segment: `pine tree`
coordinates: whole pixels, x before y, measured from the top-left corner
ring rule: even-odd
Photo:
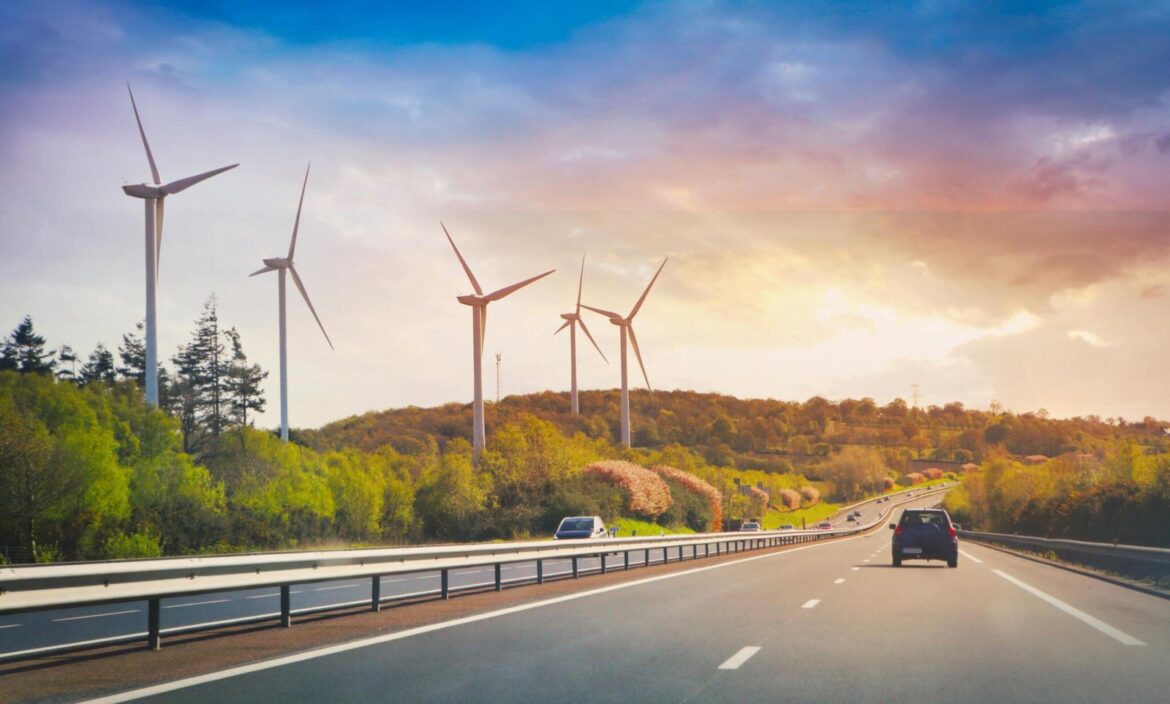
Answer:
[[[4,343],[4,348],[0,355],[0,369],[14,369],[24,373],[53,373],[56,366],[55,351],[45,352],[45,338],[35,333],[31,316],[26,316]]]
[[[190,343],[180,348],[172,360],[176,367],[176,374],[171,388],[170,409],[179,419],[186,452],[197,454],[209,439],[219,435],[225,427],[224,408],[224,386],[226,359],[218,323],[215,297],[213,293],[204,304],[203,312],[197,320]]]
[[[78,378],[80,384],[84,385],[96,382],[111,384],[116,381],[116,373],[113,355],[100,341],[82,366]]]
[[[137,322],[136,327],[138,333],[123,333],[122,342],[118,351],[120,360],[122,364],[117,370],[122,378],[133,381],[140,387],[145,386],[145,346],[141,336],[144,326],[142,322]],[[160,383],[160,397],[161,395],[161,381]]]
[[[58,360],[62,366],[56,373],[58,379],[64,381],[77,382],[77,365],[78,357],[70,345],[62,345],[58,352]],[[68,367],[64,366],[68,362]]]
[[[269,374],[256,364],[249,365],[243,350],[238,331],[234,327],[225,332],[225,336],[229,342],[232,352],[232,358],[226,373],[225,393],[232,421],[240,428],[241,444],[245,437],[243,429],[249,426],[248,412],[263,413],[266,403],[261,385]]]

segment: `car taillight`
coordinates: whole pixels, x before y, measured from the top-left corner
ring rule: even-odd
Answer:
[[[902,530],[902,526],[898,525],[895,529],[894,534],[895,536],[899,536]]]
[[[957,537],[957,534],[955,528],[951,525],[949,529],[950,537],[955,538]]]

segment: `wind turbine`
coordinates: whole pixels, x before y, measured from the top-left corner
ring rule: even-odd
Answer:
[[[166,196],[176,194],[204,180],[238,166],[234,164],[193,176],[163,184],[144,131],[132,92],[127,84],[137,124],[149,164],[153,182],[122,186],[123,190],[127,195],[144,200],[145,208],[146,313],[145,320],[145,391],[147,404],[158,406],[156,290],[163,229],[164,201]]]
[[[631,444],[629,398],[627,375],[627,336],[633,348],[648,388],[651,388],[640,353],[633,327],[632,322],[666,263],[668,258],[663,262],[627,317],[623,317],[619,314],[582,304],[583,307],[608,317],[611,323],[619,327],[620,331],[621,361],[621,427],[622,443],[629,448]]]
[[[585,255],[582,259],[577,300],[575,311],[571,313],[563,313],[560,317],[566,321],[554,334],[558,334],[567,327],[570,331],[571,365],[571,413],[579,414],[576,361],[576,327],[578,323],[597,351],[608,365],[608,361],[592,336],[580,315]]]
[[[286,272],[291,274],[293,280],[317,322],[331,350],[333,346],[297,272],[293,261],[303,201],[309,173],[307,166],[287,257],[262,259],[265,267],[251,274],[249,277],[278,270],[279,322],[280,391],[281,399],[281,440],[288,442],[287,350],[286,331]]]
[[[474,275],[455,244],[444,224],[440,224],[476,294],[459,296],[457,300],[472,309],[474,399],[473,408],[473,445],[476,459],[481,455],[485,445],[484,414],[482,391],[482,358],[487,316],[487,304],[499,300],[555,271],[551,270],[485,295]]]

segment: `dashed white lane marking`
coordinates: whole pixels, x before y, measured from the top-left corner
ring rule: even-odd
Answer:
[[[340,585],[314,588],[313,591],[327,591],[332,590],[353,588],[358,587],[364,585],[352,584],[346,584]]]
[[[870,562],[870,559],[868,558],[866,559],[864,559],[863,562],[866,563]]]
[[[841,584],[845,582],[845,578],[839,578],[834,581],[834,584]]]
[[[1134,646],[1142,646],[1147,645],[1142,641],[1133,637],[1068,604],[997,569],[992,569],[994,573],[1039,598],[1125,645]]]
[[[806,609],[810,609],[815,608],[820,601],[820,599],[811,599],[803,604],[801,608]]]
[[[317,649],[138,689],[117,693],[96,699],[88,700],[88,704],[115,704],[222,680],[253,672],[268,670],[296,663],[469,624],[621,590],[764,559],[771,559],[822,546],[818,542],[781,552],[775,552],[677,572],[665,575],[660,575],[538,601],[387,634]],[[415,595],[398,595],[404,597]]]
[[[982,564],[983,562],[982,560],[960,549],[958,552],[968,559],[978,564]]]
[[[186,607],[225,603],[232,600],[228,599],[223,599],[211,600],[187,603],[162,606],[163,609],[185,608]]]
[[[851,571],[859,571],[860,569],[860,567],[855,566],[851,568]]]
[[[745,646],[730,658],[721,664],[718,669],[727,670],[734,670],[739,668],[749,659],[762,649],[757,646]]]
[[[3,624],[5,625],[0,625],[0,630],[8,629],[13,628],[20,627],[24,624]]]
[[[96,618],[136,613],[140,610],[138,609],[129,609],[120,611],[78,616],[52,619],[53,622],[64,622]]]

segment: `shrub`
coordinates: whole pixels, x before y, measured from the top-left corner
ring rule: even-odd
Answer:
[[[820,492],[816,488],[809,486],[803,486],[800,490],[800,494],[805,504],[808,506],[818,503],[820,499]]]
[[[669,487],[659,475],[638,465],[628,462],[616,460],[608,460],[589,465],[584,469],[585,474],[622,487],[627,493],[627,509],[635,515],[650,519],[656,518],[665,512],[671,505],[672,499]]]
[[[800,508],[801,502],[801,494],[797,491],[790,489],[781,489],[778,493],[778,498],[782,506],[789,510],[796,510]]]
[[[719,530],[722,523],[722,494],[709,483],[691,474],[666,465],[654,465],[650,469],[664,478],[676,483],[692,494],[696,495],[705,500],[710,509],[710,521],[707,527],[710,530]],[[691,525],[696,531],[704,528]]]
[[[883,477],[882,486],[883,484],[883,491],[889,491],[893,489],[896,485],[895,480],[891,477]]]
[[[897,484],[904,486],[908,486],[923,483],[926,479],[923,474],[916,472],[913,472],[906,474],[899,478]]]
[[[930,480],[934,480],[942,478],[943,474],[941,469],[932,467],[925,469],[922,473],[926,478]]]

